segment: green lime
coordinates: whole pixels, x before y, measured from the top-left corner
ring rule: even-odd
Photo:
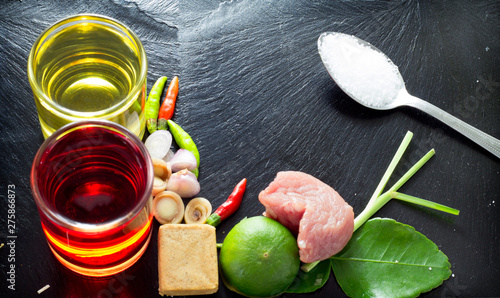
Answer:
[[[299,270],[300,262],[297,243],[295,238],[289,230],[278,222],[263,216],[258,216],[245,219],[235,225],[227,235],[220,251],[220,265],[224,283],[232,290],[248,297],[271,297],[280,294],[286,290],[294,280]]]

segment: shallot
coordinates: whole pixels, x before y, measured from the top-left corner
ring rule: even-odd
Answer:
[[[193,153],[188,150],[184,149],[179,149],[177,151],[169,162],[170,162],[172,169],[173,173],[179,171],[183,169],[194,170],[197,166],[197,162],[196,158]]]
[[[200,185],[195,175],[187,169],[182,170],[172,174],[168,180],[166,189],[174,192],[178,194],[183,198],[190,198],[196,196],[200,191]]]

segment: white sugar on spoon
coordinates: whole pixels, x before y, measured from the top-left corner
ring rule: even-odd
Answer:
[[[495,155],[500,158],[500,141],[451,115],[429,103],[409,94],[405,87],[403,79],[397,67],[388,57],[375,47],[365,41],[351,35],[334,32],[326,32],[321,34],[318,40],[318,51],[327,70],[339,87],[348,95],[359,103],[370,108],[382,110],[391,109],[400,106],[411,106],[421,110],[438,119],[461,133]]]
[[[319,50],[320,54],[332,77],[337,83],[348,95],[369,106],[376,108],[386,106],[394,101],[398,93],[404,86],[397,67],[382,53],[373,49],[370,45],[361,42],[356,37],[343,34],[324,34],[320,39]]]

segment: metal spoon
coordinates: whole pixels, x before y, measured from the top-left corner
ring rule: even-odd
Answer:
[[[378,49],[365,41],[353,36],[335,32],[326,32],[321,34],[318,40],[318,51],[326,68],[330,75],[341,89],[348,95],[359,103],[369,108],[381,110],[386,110],[395,108],[401,106],[410,106],[418,109],[434,117],[461,133],[487,150],[500,159],[500,140],[497,139],[479,130],[435,106],[421,99],[411,95],[406,90],[402,76],[393,62]],[[356,39],[357,43],[356,46],[363,48],[368,47],[384,56],[387,60],[388,65],[394,66],[394,70],[400,81],[398,85],[399,91],[394,93],[393,98],[388,98],[376,104],[372,101],[365,100],[366,96],[361,96],[356,90],[339,80],[339,76],[343,75],[339,70],[332,66],[328,52],[331,49],[324,40],[330,35],[337,37],[346,37]],[[385,75],[385,73],[373,73],[374,79],[380,75]]]

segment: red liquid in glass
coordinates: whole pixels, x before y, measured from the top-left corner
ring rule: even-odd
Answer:
[[[73,221],[76,228],[58,224],[41,211],[42,225],[52,250],[60,261],[71,269],[84,274],[96,276],[114,274],[130,266],[145,250],[150,238],[152,217],[149,203],[137,214],[130,214],[144,195],[147,182],[147,173],[146,160],[133,142],[117,132],[107,130],[101,127],[88,127],[63,136],[58,143],[47,149],[41,159],[39,168],[38,181],[40,192],[44,198],[49,209],[67,221]],[[126,218],[118,223],[119,219]]]
[[[78,171],[78,174],[72,176],[62,181],[56,192],[54,200],[55,208],[63,215],[78,222],[87,223],[102,223],[116,218],[131,211],[137,196],[134,186],[124,175],[115,171],[111,168],[93,166]]]

